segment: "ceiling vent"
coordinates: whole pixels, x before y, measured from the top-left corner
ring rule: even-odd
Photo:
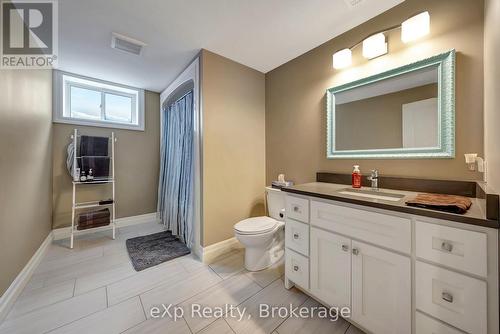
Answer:
[[[360,4],[364,2],[364,0],[344,0],[344,1],[347,5],[350,8],[354,8]]]
[[[116,33],[112,33],[112,38],[111,47],[122,51],[136,55],[140,55],[143,48],[146,44],[145,43],[135,39],[122,35]]]

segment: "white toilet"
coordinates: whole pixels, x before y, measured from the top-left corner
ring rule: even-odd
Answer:
[[[257,271],[265,269],[269,267],[281,259],[284,253],[284,226],[285,198],[284,193],[279,189],[270,187],[266,187],[267,204],[270,217],[265,216],[250,218],[241,221],[234,225],[235,236],[245,248],[245,268],[250,271]]]

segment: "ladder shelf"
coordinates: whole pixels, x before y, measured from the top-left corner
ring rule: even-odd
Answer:
[[[115,220],[116,212],[115,189],[115,143],[117,140],[113,132],[111,133],[111,137],[107,137],[111,140],[111,155],[103,156],[98,156],[102,158],[109,158],[111,166],[109,178],[97,179],[90,181],[79,181],[79,174],[76,180],[76,169],[78,166],[78,162],[82,157],[78,155],[78,151],[77,144],[81,136],[75,128],[71,138],[73,142],[74,152],[73,156],[72,179],[73,177],[72,186],[72,212],[71,225],[70,248],[72,249],[74,245],[74,235],[80,232],[87,232],[90,230],[105,230],[110,229],[109,225],[104,226],[100,226],[79,230],[77,229],[77,225],[75,224],[76,212],[77,210],[101,207],[111,207],[111,212],[110,223],[112,231],[112,238],[115,239],[116,235],[116,227]],[[109,184],[112,188],[112,198],[99,201],[82,202],[78,203],[76,201],[76,194],[81,185],[104,185]],[[111,201],[111,203],[99,203],[103,201]],[[96,158],[89,156],[87,157]]]

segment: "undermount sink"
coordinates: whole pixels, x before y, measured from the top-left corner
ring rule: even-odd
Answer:
[[[384,192],[377,190],[373,190],[357,189],[348,188],[337,191],[338,193],[346,195],[362,197],[389,201],[393,201],[395,202],[400,200],[406,196],[402,194]]]

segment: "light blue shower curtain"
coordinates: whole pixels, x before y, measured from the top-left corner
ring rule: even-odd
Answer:
[[[188,247],[192,247],[193,237],[193,209],[194,187],[193,180],[194,176],[193,159],[193,92],[191,91],[169,105],[162,107],[163,118],[162,125],[162,135],[160,149],[160,170],[158,194],[158,210],[161,222],[175,235],[179,237]]]

